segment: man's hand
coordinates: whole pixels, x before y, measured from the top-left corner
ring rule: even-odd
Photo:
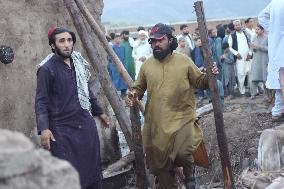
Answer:
[[[211,71],[213,72],[211,73],[215,75],[219,74],[218,68],[216,62],[214,62],[213,65],[213,67]]]
[[[139,61],[143,62],[147,59],[145,58],[147,57],[143,56],[139,58]]]
[[[52,133],[49,129],[47,129],[42,131],[41,132],[41,143],[42,147],[48,150],[52,149],[51,148],[50,143],[51,139],[54,143],[56,141]]]
[[[238,60],[241,60],[242,58],[240,54],[238,53],[236,56]]]
[[[135,104],[134,103],[138,102],[138,97],[136,93],[137,92],[130,91],[126,97],[125,100],[127,106],[131,107]]]
[[[225,59],[225,55],[221,55],[223,56],[220,56],[220,60],[223,62]]]
[[[251,46],[253,50],[257,50],[258,48],[258,46],[254,44],[251,44]]]
[[[253,58],[252,57],[251,55],[248,55],[246,59],[246,61],[248,61]]]
[[[101,114],[99,117],[102,122],[102,124],[104,127],[105,128],[109,128],[110,123],[109,118],[106,114]]]

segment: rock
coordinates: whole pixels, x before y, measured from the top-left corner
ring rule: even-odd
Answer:
[[[283,188],[284,184],[284,177],[279,177],[275,179],[274,179],[272,183],[273,184],[271,184],[267,187],[265,188],[268,189],[279,189]]]
[[[259,140],[258,153],[258,165],[260,170],[265,171],[277,171],[284,167],[284,160],[282,156],[284,153],[284,125],[283,125],[273,129],[267,129],[263,131],[261,135]]]
[[[0,130],[0,165],[1,169],[0,176],[0,188],[11,189],[58,189],[66,188],[71,189],[80,189],[79,175],[76,171],[67,161],[61,160],[52,156],[48,151],[41,149],[35,149],[31,141],[22,134],[6,130]]]

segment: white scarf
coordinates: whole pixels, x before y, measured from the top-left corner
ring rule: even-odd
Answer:
[[[77,88],[79,101],[82,108],[90,112],[91,114],[91,108],[88,85],[88,82],[91,75],[89,69],[90,69],[90,65],[89,64],[82,56],[79,52],[73,51],[71,55],[71,57],[73,61],[75,69],[76,75]],[[51,52],[38,66],[38,68],[45,64],[45,63],[56,54],[52,53]]]

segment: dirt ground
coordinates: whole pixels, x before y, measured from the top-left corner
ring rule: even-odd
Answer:
[[[260,134],[260,131],[279,125],[279,123],[272,123],[270,111],[271,111],[272,105],[265,104],[263,100],[263,96],[257,96],[256,99],[252,100],[248,97],[236,98],[229,101],[225,101],[225,108],[223,116],[224,117],[225,129],[227,135],[227,139],[233,173],[235,181],[238,181],[238,177],[243,170],[248,167],[251,169],[256,169],[257,167],[256,163],[258,142]],[[197,172],[196,174],[199,185],[209,185],[219,187],[223,186],[222,181],[223,178],[216,135],[213,112],[202,117],[199,121],[199,123],[203,130],[204,138],[210,161],[210,169],[197,168]]]

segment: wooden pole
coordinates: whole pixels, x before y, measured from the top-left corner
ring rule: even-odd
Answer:
[[[96,48],[92,43],[88,32],[86,27],[82,16],[74,0],[64,0],[66,6],[73,20],[74,25],[78,33],[88,57],[90,59],[90,63],[98,75],[101,85],[106,96],[111,105],[114,112],[119,123],[128,145],[130,150],[134,150],[133,143],[131,139],[131,135],[129,130],[127,129],[132,127],[131,126],[130,118],[127,113],[122,102],[122,101],[118,95],[116,90],[113,86],[112,82],[107,70],[106,66],[105,66],[98,61],[100,56]]]
[[[221,108],[220,101],[217,88],[217,83],[215,75],[213,75],[211,71],[213,67],[212,54],[209,47],[208,40],[208,33],[204,11],[203,6],[203,1],[198,1],[194,3],[197,18],[198,26],[201,39],[204,58],[208,76],[209,74],[209,86],[212,96],[212,101],[215,121],[217,137],[220,154],[222,168],[224,180],[224,189],[234,189],[234,183],[231,166],[229,156],[227,141],[225,132],[224,127],[223,113]]]
[[[81,12],[86,19],[89,24],[96,35],[100,41],[103,47],[110,56],[115,64],[118,71],[129,88],[131,88],[133,85],[133,81],[120,60],[116,54],[113,50],[108,43],[108,42],[105,35],[102,31],[90,12],[82,0],[74,0],[76,3]],[[145,110],[143,105],[140,100],[138,104],[138,105],[141,112],[144,113]]]
[[[134,145],[135,163],[136,183],[137,188],[140,189],[146,189],[148,188],[147,183],[147,178],[145,169],[144,156],[142,141],[141,126],[139,111],[139,108],[136,106],[132,106],[134,107],[130,107],[130,117],[132,125],[132,137]]]

